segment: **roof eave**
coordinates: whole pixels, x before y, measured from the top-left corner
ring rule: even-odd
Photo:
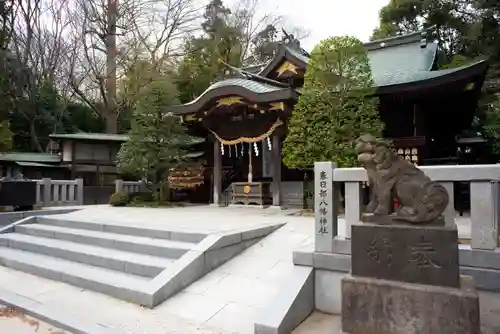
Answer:
[[[233,95],[240,96],[255,103],[266,103],[290,100],[297,100],[299,95],[297,92],[289,88],[285,88],[271,92],[257,93],[237,85],[231,85],[216,88],[209,91],[197,99],[194,103],[170,107],[170,111],[176,115],[184,115],[198,112],[203,106],[211,100],[217,98],[224,96],[229,96]]]
[[[69,136],[66,134],[52,134],[48,136],[52,139],[62,140],[66,140],[85,141],[91,141],[110,142],[123,142],[127,141],[127,138],[95,138],[87,137],[87,138],[75,136]]]
[[[421,80],[397,84],[376,87],[376,95],[382,95],[408,92],[421,89],[430,89],[440,85],[447,84],[466,79],[470,77],[480,76],[479,80],[481,85],[484,82],[485,76],[489,66],[488,60],[483,60],[456,72],[444,74],[444,75],[432,78]]]

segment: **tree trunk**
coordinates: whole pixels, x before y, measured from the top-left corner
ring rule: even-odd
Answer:
[[[35,123],[34,121],[30,121],[30,134],[32,146],[32,148],[38,152],[44,152],[38,139],[37,133],[36,132]]]
[[[105,119],[106,133],[115,134],[117,133],[118,129],[118,116],[116,112],[106,111],[105,115]]]
[[[117,112],[116,91],[117,79],[116,60],[117,56],[116,33],[117,9],[117,4],[118,0],[108,0],[107,13],[107,29],[106,62],[107,76],[106,80],[107,100],[107,110],[105,111],[106,117],[106,133],[117,133]]]

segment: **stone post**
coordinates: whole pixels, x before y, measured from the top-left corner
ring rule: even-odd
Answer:
[[[314,191],[315,195],[314,199],[315,211],[315,251],[320,252],[333,253],[334,238],[338,233],[338,226],[336,206],[334,202],[333,171],[335,165],[331,162],[316,162],[314,166],[314,176],[315,180],[314,185]]]
[[[360,182],[345,182],[345,214],[346,234],[346,238],[349,239],[351,238],[351,225],[360,223],[361,217],[361,193],[360,189],[361,185]]]
[[[473,181],[470,185],[471,211],[471,246],[473,249],[488,250],[494,250],[498,245],[498,219],[496,211],[497,205],[497,183],[489,181]]]
[[[84,196],[83,198],[84,192],[84,187],[83,180],[82,178],[78,178],[77,180],[76,178],[76,199],[77,205],[83,205],[84,201]]]
[[[42,179],[43,189],[43,207],[47,207],[51,205],[51,179],[49,178],[44,178]]]
[[[447,190],[449,198],[449,203],[443,214],[445,219],[445,225],[451,227],[455,225],[455,217],[454,196],[454,186],[453,182],[440,182],[441,185]]]
[[[40,182],[37,179],[36,192],[36,205],[39,206],[43,206],[43,204],[41,200],[41,190],[42,186]]]
[[[121,193],[123,190],[123,180],[119,179],[116,179],[115,182],[115,193]]]

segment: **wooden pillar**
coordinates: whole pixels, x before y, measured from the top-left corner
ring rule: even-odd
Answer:
[[[272,147],[271,154],[272,176],[273,180],[271,190],[272,188],[272,198],[273,206],[281,206],[281,154],[280,139],[279,135],[275,134],[272,137]]]
[[[213,165],[213,205],[220,205],[220,200],[222,189],[221,179],[222,175],[222,158],[220,142],[214,138],[214,147],[213,154],[214,152]]]

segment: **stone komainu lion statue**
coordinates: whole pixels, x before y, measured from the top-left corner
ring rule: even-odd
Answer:
[[[392,213],[393,198],[398,198],[400,205],[396,213],[396,218],[415,224],[430,222],[441,216],[448,204],[449,196],[446,189],[441,185],[433,181],[409,161],[401,159],[387,142],[370,135],[363,135],[357,139],[356,150],[359,161],[367,171],[370,186],[372,191],[372,196],[367,211],[377,215],[386,215]]]

